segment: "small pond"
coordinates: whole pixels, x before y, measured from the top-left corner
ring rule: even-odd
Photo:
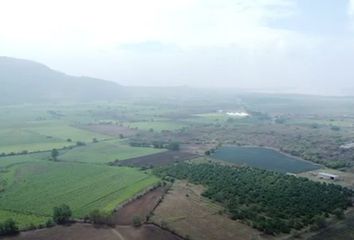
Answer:
[[[286,173],[297,173],[314,170],[320,168],[317,164],[294,157],[288,155],[272,149],[259,147],[245,147],[229,146],[225,146],[216,150],[216,152],[212,155],[214,159],[219,159],[241,165],[245,165],[258,168]]]

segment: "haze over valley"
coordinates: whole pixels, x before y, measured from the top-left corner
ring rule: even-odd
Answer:
[[[350,0],[229,0],[129,1],[103,0],[83,1],[5,0],[0,3],[0,239],[11,240],[227,240],[353,240],[354,204],[354,87],[352,63],[354,59],[353,30],[354,2]]]

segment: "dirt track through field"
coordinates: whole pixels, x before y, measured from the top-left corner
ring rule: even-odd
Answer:
[[[125,238],[115,229],[111,229],[111,230],[115,236],[116,235],[120,240],[125,240]]]
[[[115,225],[131,225],[133,221],[134,217],[139,217],[143,222],[153,210],[159,202],[163,195],[165,191],[164,187],[159,187],[146,193],[142,196],[127,204],[118,210],[112,215],[112,219]]]

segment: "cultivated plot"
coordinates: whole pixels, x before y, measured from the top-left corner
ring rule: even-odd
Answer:
[[[132,147],[123,143],[119,141],[104,141],[102,142],[94,143],[64,151],[62,155],[59,156],[59,159],[63,161],[83,162],[92,163],[107,163],[112,162],[117,160],[119,161],[132,158],[153,154],[165,151],[166,150],[153,148],[143,147]]]

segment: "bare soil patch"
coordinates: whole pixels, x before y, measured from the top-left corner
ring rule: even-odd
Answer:
[[[146,224],[141,227],[137,228],[136,228],[128,226],[119,226],[116,228],[122,235],[125,239],[126,240],[181,240],[183,239],[174,234],[165,230],[164,230],[157,226],[152,224]]]
[[[112,218],[112,222],[118,225],[131,225],[135,216],[139,217],[143,221],[145,221],[149,215],[157,205],[160,201],[165,192],[165,187],[159,187],[155,189],[132,201],[128,203],[121,208],[114,212]]]
[[[56,226],[52,228],[23,232],[16,236],[8,237],[4,238],[4,240],[153,240],[183,240],[177,236],[154,225],[150,224],[144,225],[138,228],[135,228],[131,226],[117,226],[116,228],[102,227],[95,227],[90,224],[74,224],[70,226]]]
[[[57,226],[50,228],[31,231],[23,232],[16,236],[5,238],[7,240],[65,240],[99,240],[97,239],[104,240],[114,240],[118,239],[112,232],[110,228],[102,227],[97,228],[90,224],[74,224],[69,226]]]
[[[154,212],[152,219],[153,222],[164,227],[165,227],[181,236],[196,240],[223,240],[227,239],[240,240],[263,239],[275,239],[271,236],[268,236],[240,222],[229,219],[227,215],[221,213],[223,209],[221,206],[213,203],[207,199],[200,196],[203,191],[203,187],[194,185],[183,181],[176,181],[169,192],[165,196],[162,202],[158,206]]]
[[[211,144],[213,143],[207,144],[199,144],[192,143],[188,144],[181,144],[180,147],[180,151],[190,153],[201,155],[204,155],[206,151],[207,151],[216,147],[218,145],[216,144]]]
[[[162,166],[170,164],[177,162],[181,162],[183,161],[190,160],[199,156],[195,154],[177,151],[165,151],[167,152],[163,152],[149,155],[130,159],[122,161],[117,161],[113,163],[116,165],[126,166],[141,167],[147,167]]]

